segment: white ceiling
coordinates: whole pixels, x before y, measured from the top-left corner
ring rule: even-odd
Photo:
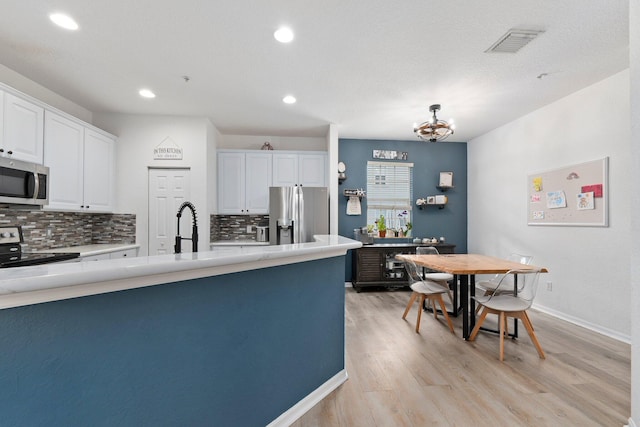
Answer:
[[[442,103],[439,119],[455,118],[457,129],[451,140],[466,141],[628,67],[628,0],[547,0],[525,1],[501,0],[329,0],[317,1],[273,0],[120,0],[98,1],[76,0],[5,0],[0,18],[0,63],[54,91],[93,112],[208,116],[222,134],[286,136],[325,136],[329,122],[337,124],[340,138],[413,139],[412,124],[429,118],[428,105]],[[515,54],[483,53],[510,28],[542,28],[546,32]],[[49,22],[48,14],[61,10],[73,16],[82,27],[76,32],[63,31]],[[295,40],[287,45],[276,42],[271,34],[283,23],[295,30]],[[136,92],[143,87],[151,88],[158,96],[152,100],[141,99]],[[285,94],[294,94],[299,102],[286,106],[281,100]]]

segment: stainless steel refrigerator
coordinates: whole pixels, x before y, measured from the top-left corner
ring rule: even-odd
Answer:
[[[312,187],[295,186],[291,187],[270,187],[269,198],[269,227],[270,245],[280,244],[301,243],[313,241],[313,234],[328,234],[329,224],[328,191],[326,187]]]

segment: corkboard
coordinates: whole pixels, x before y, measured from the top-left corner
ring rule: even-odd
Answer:
[[[535,173],[527,175],[527,207],[527,225],[566,226],[593,226],[608,227],[608,157],[544,172]]]

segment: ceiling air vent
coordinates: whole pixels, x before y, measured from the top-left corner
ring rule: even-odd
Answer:
[[[543,30],[515,29],[511,29],[489,48],[485,53],[515,53],[531,41],[544,32]]]

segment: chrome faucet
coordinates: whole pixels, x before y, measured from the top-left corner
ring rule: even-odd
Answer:
[[[179,209],[177,213],[177,234],[175,238],[175,244],[174,248],[176,254],[181,252],[181,240],[192,240],[192,251],[197,253],[198,236],[197,219],[195,207],[192,203],[187,201],[182,204]],[[192,215],[192,238],[184,238],[180,236],[180,220],[182,213],[185,208],[190,208]]]

